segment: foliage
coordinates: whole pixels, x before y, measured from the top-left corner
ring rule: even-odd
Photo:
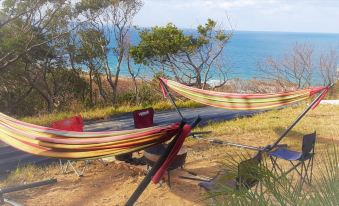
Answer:
[[[301,188],[298,178],[282,176],[275,171],[271,171],[270,167],[271,167],[266,158],[260,167],[255,168],[256,177],[259,182],[258,188],[247,189],[241,186],[238,191],[226,185],[225,183],[237,175],[238,171],[237,169],[240,162],[250,158],[250,155],[246,154],[228,155],[223,166],[226,171],[226,174],[222,179],[217,190],[210,193],[208,198],[212,198],[215,203],[223,205],[308,205],[336,205],[338,201],[339,189],[339,172],[338,168],[339,160],[339,152],[336,145],[331,145],[323,151],[316,154],[316,160],[314,163],[314,177],[312,185],[305,185]]]
[[[224,67],[221,57],[225,46],[232,35],[221,29],[217,29],[217,23],[209,18],[205,25],[199,25],[197,29],[198,34],[185,34],[183,30],[177,28],[174,24],[170,23],[163,27],[156,26],[150,29],[152,30],[145,29],[139,32],[140,38],[140,43],[136,46],[131,47],[130,52],[136,63],[147,65],[152,68],[155,73],[159,72],[170,73],[176,80],[187,84],[196,86],[200,88],[204,88],[209,80],[213,77],[213,73],[217,73],[221,80],[220,86],[226,83],[227,77],[227,71]]]
[[[126,36],[131,24],[131,19],[141,7],[141,2],[133,0],[123,1],[116,1],[112,0],[102,1],[83,0],[77,2],[66,0],[51,1],[47,0],[33,0],[27,1],[7,0],[2,2],[0,13],[2,18],[0,24],[0,70],[2,74],[0,78],[0,109],[4,112],[19,115],[29,115],[49,112],[69,110],[77,106],[83,108],[106,105],[119,103],[115,100],[117,95],[118,82],[120,71],[120,64],[115,68],[110,68],[108,64],[108,56],[112,55],[122,61],[126,52],[120,50],[125,48]],[[117,45],[112,44],[111,38],[113,33],[114,41],[122,39]],[[114,27],[108,26],[113,22]],[[117,71],[112,73],[113,69]]]
[[[319,60],[315,55],[315,50],[313,45],[309,43],[296,43],[290,50],[289,52],[285,54],[283,58],[277,58],[269,57],[263,62],[259,63],[260,70],[264,75],[264,77],[275,82],[282,88],[286,89],[287,91],[291,84],[296,88],[305,88],[310,86],[314,84],[314,83],[326,85],[336,82],[338,78],[337,69],[339,58],[337,50],[333,49],[326,50],[320,53]]]

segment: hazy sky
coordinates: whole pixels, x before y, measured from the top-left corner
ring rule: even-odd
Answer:
[[[144,0],[144,6],[135,18],[135,23],[140,26],[146,26],[163,25],[169,22],[173,23],[179,27],[184,28],[195,28],[197,25],[205,22],[208,17],[218,21],[227,22],[226,17],[229,16],[233,25],[236,30],[261,31],[276,31],[299,32],[312,32],[339,33],[339,0]]]

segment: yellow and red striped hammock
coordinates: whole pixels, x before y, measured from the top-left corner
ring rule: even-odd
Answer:
[[[41,156],[58,158],[75,159],[84,159],[99,158],[127,153],[144,149],[164,142],[169,140],[179,132],[179,124],[174,124],[163,126],[157,126],[148,128],[131,130],[117,131],[91,132],[78,132],[66,131],[39,126],[20,121],[0,113],[0,140],[11,146],[28,153]]]
[[[270,94],[247,94],[227,93],[221,92],[211,91],[190,87],[168,79],[161,78],[161,81],[168,87],[177,93],[187,98],[196,102],[210,106],[227,109],[234,110],[257,110],[270,109],[285,106],[302,101],[317,93],[329,88],[327,87],[316,87],[289,92],[278,93]],[[162,87],[164,94],[167,92]]]

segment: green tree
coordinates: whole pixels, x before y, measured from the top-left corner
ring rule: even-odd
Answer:
[[[100,46],[102,51],[100,52],[104,73],[110,89],[110,97],[113,106],[117,103],[117,92],[120,73],[124,64],[126,63],[126,55],[129,45],[129,32],[132,26],[134,16],[135,16],[142,6],[142,2],[139,0],[124,0],[124,1],[108,0],[99,2],[91,0],[86,0],[79,3],[78,8],[83,11],[86,18],[91,19],[90,26],[102,34],[104,34],[95,40]],[[112,66],[109,63],[109,59],[116,65]]]
[[[1,88],[0,95],[1,101],[6,102],[7,108],[10,112],[14,110],[13,105],[18,105],[25,101],[38,99],[44,103],[40,106],[46,106],[48,111],[51,112],[60,105],[60,100],[62,99],[63,89],[72,91],[63,87],[67,85],[65,76],[59,77],[67,70],[64,57],[66,44],[64,40],[68,38],[69,33],[82,23],[76,19],[79,14],[75,10],[71,1],[63,0],[52,1],[48,0],[31,0],[27,1],[7,0],[2,2],[1,16],[5,21],[1,21],[0,30],[0,69],[3,74],[1,80]],[[26,102],[29,107],[33,108],[35,105]],[[27,97],[34,94],[35,99]],[[43,111],[41,107],[38,108]],[[20,90],[21,92],[15,93]],[[35,97],[40,96],[40,98]]]
[[[76,61],[80,64],[86,65],[88,70],[90,89],[90,103],[92,107],[94,105],[93,92],[93,80],[97,85],[101,96],[106,102],[107,98],[107,95],[103,87],[101,75],[102,77],[103,70],[103,58],[105,58],[105,53],[103,53],[102,46],[106,47],[108,43],[106,39],[103,34],[99,31],[93,28],[89,28],[87,29],[83,29],[78,32],[79,38],[79,46],[78,52],[76,56]]]
[[[135,62],[137,63],[146,65],[152,68],[155,73],[160,72],[169,73],[178,81],[201,88],[205,88],[208,81],[217,76],[221,80],[219,86],[226,84],[228,71],[225,67],[225,63],[222,57],[226,43],[230,40],[231,34],[226,31],[221,29],[217,29],[217,23],[209,18],[205,25],[199,25],[197,28],[197,34],[186,34],[183,30],[179,29],[174,25],[170,23],[163,27],[154,26],[151,30],[145,29],[139,33],[141,39],[139,44],[131,48],[130,52]]]

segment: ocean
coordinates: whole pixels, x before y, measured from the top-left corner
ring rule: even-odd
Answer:
[[[303,33],[281,32],[265,32],[243,31],[236,31],[226,46],[223,56],[227,63],[227,66],[231,73],[229,77],[244,79],[259,78],[263,77],[263,73],[259,71],[258,64],[259,62],[263,62],[266,58],[271,57],[279,59],[284,57],[290,51],[296,43],[306,43],[311,44],[314,48],[314,64],[316,65],[321,53],[328,51],[330,48],[339,50],[339,34],[313,33]],[[139,41],[137,33],[134,30],[131,35],[132,41],[135,45]],[[122,70],[121,75],[128,76],[128,72],[125,65]],[[153,75],[145,68],[143,68],[143,74],[147,76]],[[112,59],[109,64],[114,67],[114,62]],[[191,33],[193,30],[185,30],[186,33]],[[315,81],[319,80],[315,74]]]

